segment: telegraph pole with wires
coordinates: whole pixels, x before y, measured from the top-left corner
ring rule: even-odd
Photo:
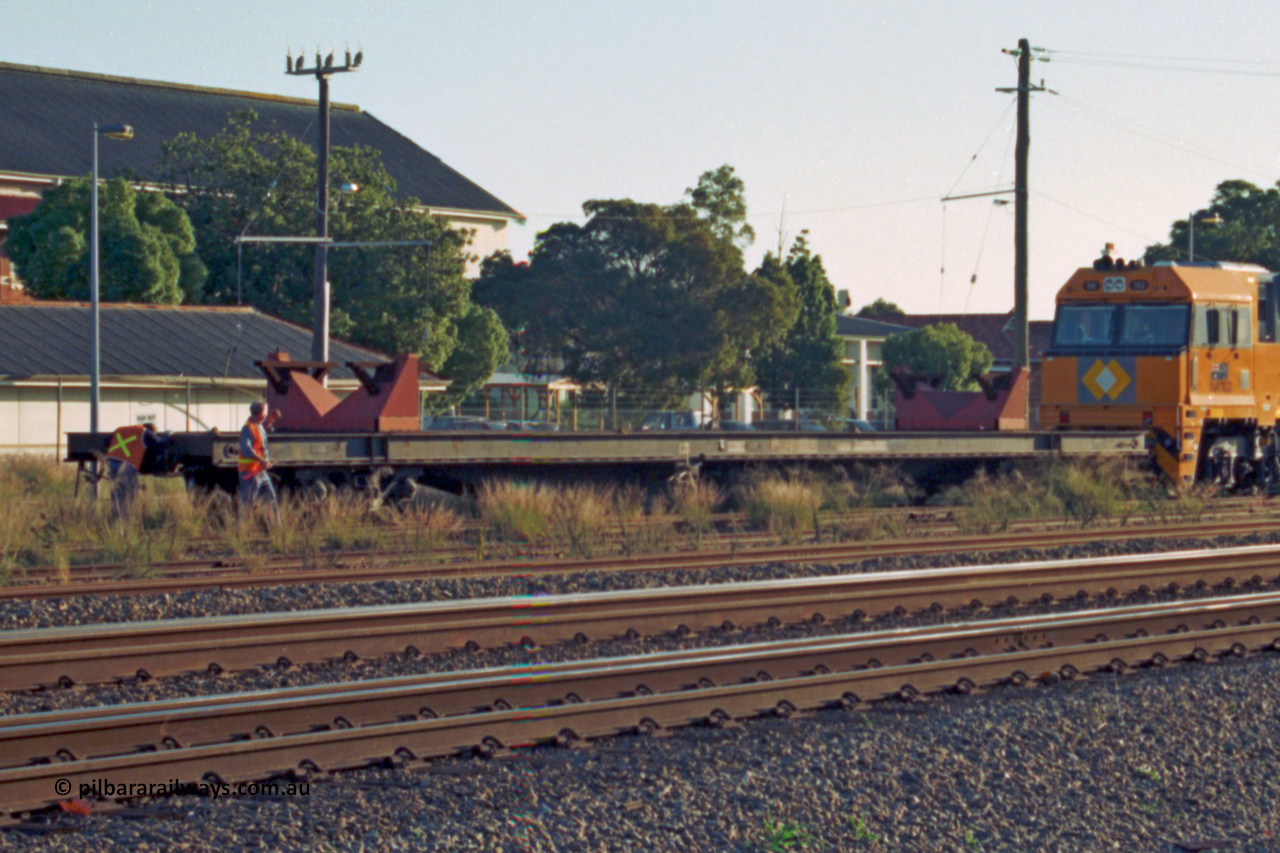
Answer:
[[[1016,50],[1004,49],[1004,53],[1018,57],[1018,83],[1016,88],[998,88],[999,93],[1017,92],[1017,124],[1015,148],[1015,262],[1014,279],[1015,293],[1014,316],[1014,346],[1017,365],[1029,369],[1028,290],[1028,162],[1030,140],[1029,129],[1029,107],[1031,91],[1045,91],[1044,85],[1031,86],[1030,73],[1033,50],[1026,38],[1020,39]]]

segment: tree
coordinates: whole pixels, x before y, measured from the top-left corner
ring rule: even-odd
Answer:
[[[887,317],[900,317],[905,316],[905,312],[894,303],[878,297],[875,301],[864,306],[857,311],[855,316],[866,318]]]
[[[1195,254],[1198,259],[1256,263],[1271,269],[1280,269],[1280,185],[1264,190],[1244,180],[1229,180],[1219,184],[1208,208],[1192,215],[1198,220],[1195,230]],[[1147,247],[1144,257],[1147,264],[1162,261],[1186,261],[1188,257],[1190,224],[1186,218],[1174,222],[1170,230],[1170,242]],[[1215,215],[1221,220],[1216,224],[1199,224],[1200,220]]]
[[[710,213],[689,203],[664,206],[625,199],[585,202],[586,224],[558,223],[539,234],[528,264],[517,264],[502,256],[487,259],[474,291],[477,302],[497,310],[511,334],[518,361],[527,368],[538,364],[582,382],[642,388],[656,395],[651,402],[665,404],[694,389],[751,384],[750,353],[771,344],[781,334],[794,310],[790,297],[776,282],[744,272],[741,251],[734,241],[743,231],[731,225],[744,208],[722,193]],[[704,174],[699,186],[722,185],[712,176],[722,172]]]
[[[837,333],[835,291],[825,272],[820,256],[811,254],[806,238],[803,232],[791,247],[785,265],[780,265],[771,253],[767,255],[757,275],[771,276],[775,268],[793,284],[798,296],[799,308],[795,319],[780,342],[762,354],[756,366],[756,374],[761,387],[774,399],[789,405],[798,399],[800,407],[841,412],[847,407],[851,372],[843,363],[844,343]]]
[[[713,231],[718,238],[737,244],[742,249],[754,242],[754,230],[746,221],[745,185],[741,178],[737,177],[732,166],[726,164],[713,171],[704,172],[695,187],[686,189],[687,202],[712,224]]]
[[[137,193],[124,179],[108,180],[99,192],[100,259],[100,299],[110,302],[120,301],[173,304],[201,291],[206,271],[195,251],[196,245],[192,226],[185,213],[159,193]],[[47,191],[38,207],[28,215],[11,219],[7,251],[23,284],[36,298],[86,300],[90,298],[91,178],[70,180]]]
[[[356,184],[360,191],[331,197],[329,235],[340,241],[426,240],[429,246],[331,250],[331,334],[387,352],[417,351],[425,364],[454,380],[448,392],[432,403],[451,405],[481,385],[506,358],[507,343],[498,316],[473,304],[464,271],[469,236],[453,229],[445,219],[424,214],[415,199],[395,197],[395,184],[375,150],[359,146],[332,148],[329,176],[334,185]],[[313,308],[312,247],[282,244],[245,245],[240,269],[235,238],[241,235],[305,235],[315,232],[316,155],[310,146],[284,133],[255,133],[252,110],[232,117],[225,129],[209,139],[183,133],[163,146],[162,180],[179,189],[173,199],[189,213],[209,275],[201,301],[217,304],[235,303],[237,298],[264,311],[310,326]]]
[[[970,390],[977,387],[976,378],[989,370],[993,362],[993,356],[985,344],[976,341],[954,324],[944,323],[887,336],[883,348],[883,362],[887,372],[902,366],[917,376],[943,377],[940,390]]]

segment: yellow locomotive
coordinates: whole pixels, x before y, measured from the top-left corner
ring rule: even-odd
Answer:
[[[1278,484],[1276,417],[1280,399],[1280,344],[1276,344],[1277,284],[1271,273],[1260,266],[1212,262],[1145,265],[1115,262],[1106,254],[1090,268],[1080,268],[1058,292],[1052,341],[1042,362],[1041,423],[1047,428],[1070,430],[1141,428],[1150,433],[1156,463],[1176,484],[1214,481],[1227,488],[1264,488]]]

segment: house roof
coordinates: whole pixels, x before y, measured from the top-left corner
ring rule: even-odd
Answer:
[[[986,344],[992,353],[996,363],[1014,363],[1015,354],[1011,331],[1013,315],[1012,311],[1007,313],[975,314],[914,314],[892,317],[893,322],[912,329],[947,323],[953,323],[976,341]],[[1050,342],[1052,331],[1052,321],[1029,321],[1029,347],[1031,360],[1039,360]]]
[[[165,306],[112,303],[101,305],[101,375],[106,376],[150,376],[262,380],[264,374],[253,364],[278,348],[300,361],[310,358],[312,331],[247,307]],[[85,376],[89,374],[91,318],[89,304],[73,302],[42,302],[34,304],[0,304],[0,377],[21,378],[40,376]],[[329,359],[342,365],[330,374],[336,379],[355,379],[345,362],[387,361],[385,354],[331,339]],[[439,377],[423,372],[424,380],[445,384]]]
[[[313,145],[317,138],[317,101],[20,65],[0,62],[0,172],[28,175],[64,177],[90,174],[93,123],[125,123],[134,127],[135,137],[128,143],[105,141],[99,146],[99,174],[109,177],[123,170],[144,181],[156,178],[162,143],[185,131],[206,138],[224,129],[230,115],[250,108],[258,113],[257,130],[284,131]],[[334,146],[364,145],[380,151],[385,168],[397,182],[398,195],[415,198],[428,207],[521,218],[515,210],[406,137],[354,105],[332,104],[330,140]]]
[[[872,319],[850,315],[838,314],[836,318],[837,334],[847,337],[864,338],[884,338],[891,334],[907,331],[908,327],[888,321],[888,318],[883,319]]]

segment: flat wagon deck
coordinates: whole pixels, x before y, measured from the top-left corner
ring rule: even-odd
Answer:
[[[269,435],[273,471],[286,486],[362,483],[374,472],[389,469],[396,477],[456,491],[491,477],[545,478],[591,476],[614,479],[667,477],[691,469],[714,477],[754,465],[892,463],[913,472],[960,473],[979,464],[1056,455],[1130,457],[1146,454],[1144,434],[1133,432],[1028,432],[916,433],[725,432],[700,430],[683,432],[577,433],[434,432],[332,433],[280,432]],[[194,484],[233,486],[239,454],[237,433],[174,433],[168,456]],[[108,434],[71,433],[68,437],[68,461],[88,463],[106,449]]]

